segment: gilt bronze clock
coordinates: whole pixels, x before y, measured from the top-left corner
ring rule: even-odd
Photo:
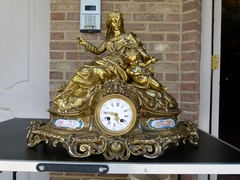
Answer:
[[[130,155],[141,156],[148,158],[159,158],[171,143],[177,145],[181,142],[185,143],[187,141],[194,145],[198,144],[197,124],[194,121],[183,119],[179,120],[179,115],[182,111],[178,107],[178,103],[174,97],[169,93],[167,88],[160,83],[155,77],[154,69],[148,66],[157,62],[157,58],[149,55],[144,48],[142,43],[135,33],[124,30],[123,19],[122,13],[118,11],[113,11],[108,14],[106,25],[106,38],[98,48],[81,37],[77,37],[78,44],[84,46],[85,50],[97,55],[91,62],[80,67],[68,83],[61,86],[58,90],[58,94],[54,97],[52,106],[48,110],[51,114],[51,120],[47,123],[40,121],[33,121],[28,128],[27,141],[27,145],[31,147],[35,146],[42,141],[48,142],[52,141],[54,147],[60,142],[68,152],[70,156],[78,158],[84,158],[92,155],[103,154],[106,160],[118,159],[125,160],[129,159]],[[104,57],[104,52],[107,52]]]

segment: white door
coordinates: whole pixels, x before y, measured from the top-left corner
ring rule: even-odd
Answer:
[[[0,122],[16,117],[31,118],[46,118],[50,116],[46,111],[49,105],[49,63],[50,19],[50,0],[0,0],[0,80]],[[39,179],[39,173],[19,173],[17,175],[17,180],[35,180]],[[0,174],[0,180],[12,180],[12,172],[4,172]],[[40,174],[41,179],[49,179],[48,174]]]
[[[50,0],[43,0],[39,1],[35,0],[0,0],[0,70],[0,122],[9,119],[16,117],[27,117],[34,118],[47,117],[49,116],[46,111],[49,105],[49,56],[50,6]]]

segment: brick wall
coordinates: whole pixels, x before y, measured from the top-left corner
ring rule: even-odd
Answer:
[[[197,121],[199,113],[199,81],[200,47],[201,15],[201,0],[102,0],[102,7],[101,33],[81,33],[80,35],[85,39],[97,46],[104,40],[105,26],[105,22],[108,12],[114,10],[119,10],[123,13],[125,22],[125,30],[133,31],[142,41],[146,49],[149,54],[158,58],[160,60],[153,66],[157,74],[157,79],[164,85],[168,87],[169,91],[177,100],[180,108],[183,112],[180,116],[180,120],[190,120]],[[79,33],[80,0],[51,0],[50,60],[50,96],[51,100],[56,93],[56,89],[64,82],[68,82],[72,76],[80,66],[91,61],[94,57],[93,53],[85,52],[80,46],[80,53],[78,53],[78,46],[75,40]],[[51,180],[59,179],[63,180],[72,179],[81,180],[80,176],[65,175],[64,173],[59,176],[52,175]],[[196,176],[184,176],[184,179],[194,179]],[[125,179],[122,176],[112,177],[112,179]],[[111,179],[110,177],[105,177],[102,179]],[[95,179],[90,177],[84,179]]]

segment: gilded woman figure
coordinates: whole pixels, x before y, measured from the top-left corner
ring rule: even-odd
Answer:
[[[103,82],[108,79],[118,78],[129,82],[130,78],[126,71],[128,65],[124,62],[122,57],[124,57],[127,50],[135,48],[138,53],[140,59],[143,63],[147,63],[150,60],[155,58],[148,55],[145,50],[140,40],[134,33],[130,32],[124,31],[124,21],[122,13],[118,11],[113,11],[109,13],[106,23],[106,30],[105,39],[103,43],[98,47],[96,47],[81,37],[77,38],[79,44],[84,46],[85,50],[97,55],[107,52],[107,55],[103,58],[96,57],[92,62],[79,68],[68,84],[66,85],[54,99],[54,107],[60,110],[69,110],[81,105],[85,99],[89,98],[91,89],[95,87],[98,84]],[[177,107],[177,103],[173,97],[171,100],[165,99],[165,108],[172,107]],[[156,92],[152,90],[149,96],[159,96],[160,92]],[[162,98],[164,96],[160,95]]]

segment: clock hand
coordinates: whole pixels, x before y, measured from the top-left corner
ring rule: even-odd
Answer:
[[[113,116],[115,116],[115,121],[117,121],[117,123],[120,118],[118,117],[118,113],[112,112],[107,112],[105,113]]]

